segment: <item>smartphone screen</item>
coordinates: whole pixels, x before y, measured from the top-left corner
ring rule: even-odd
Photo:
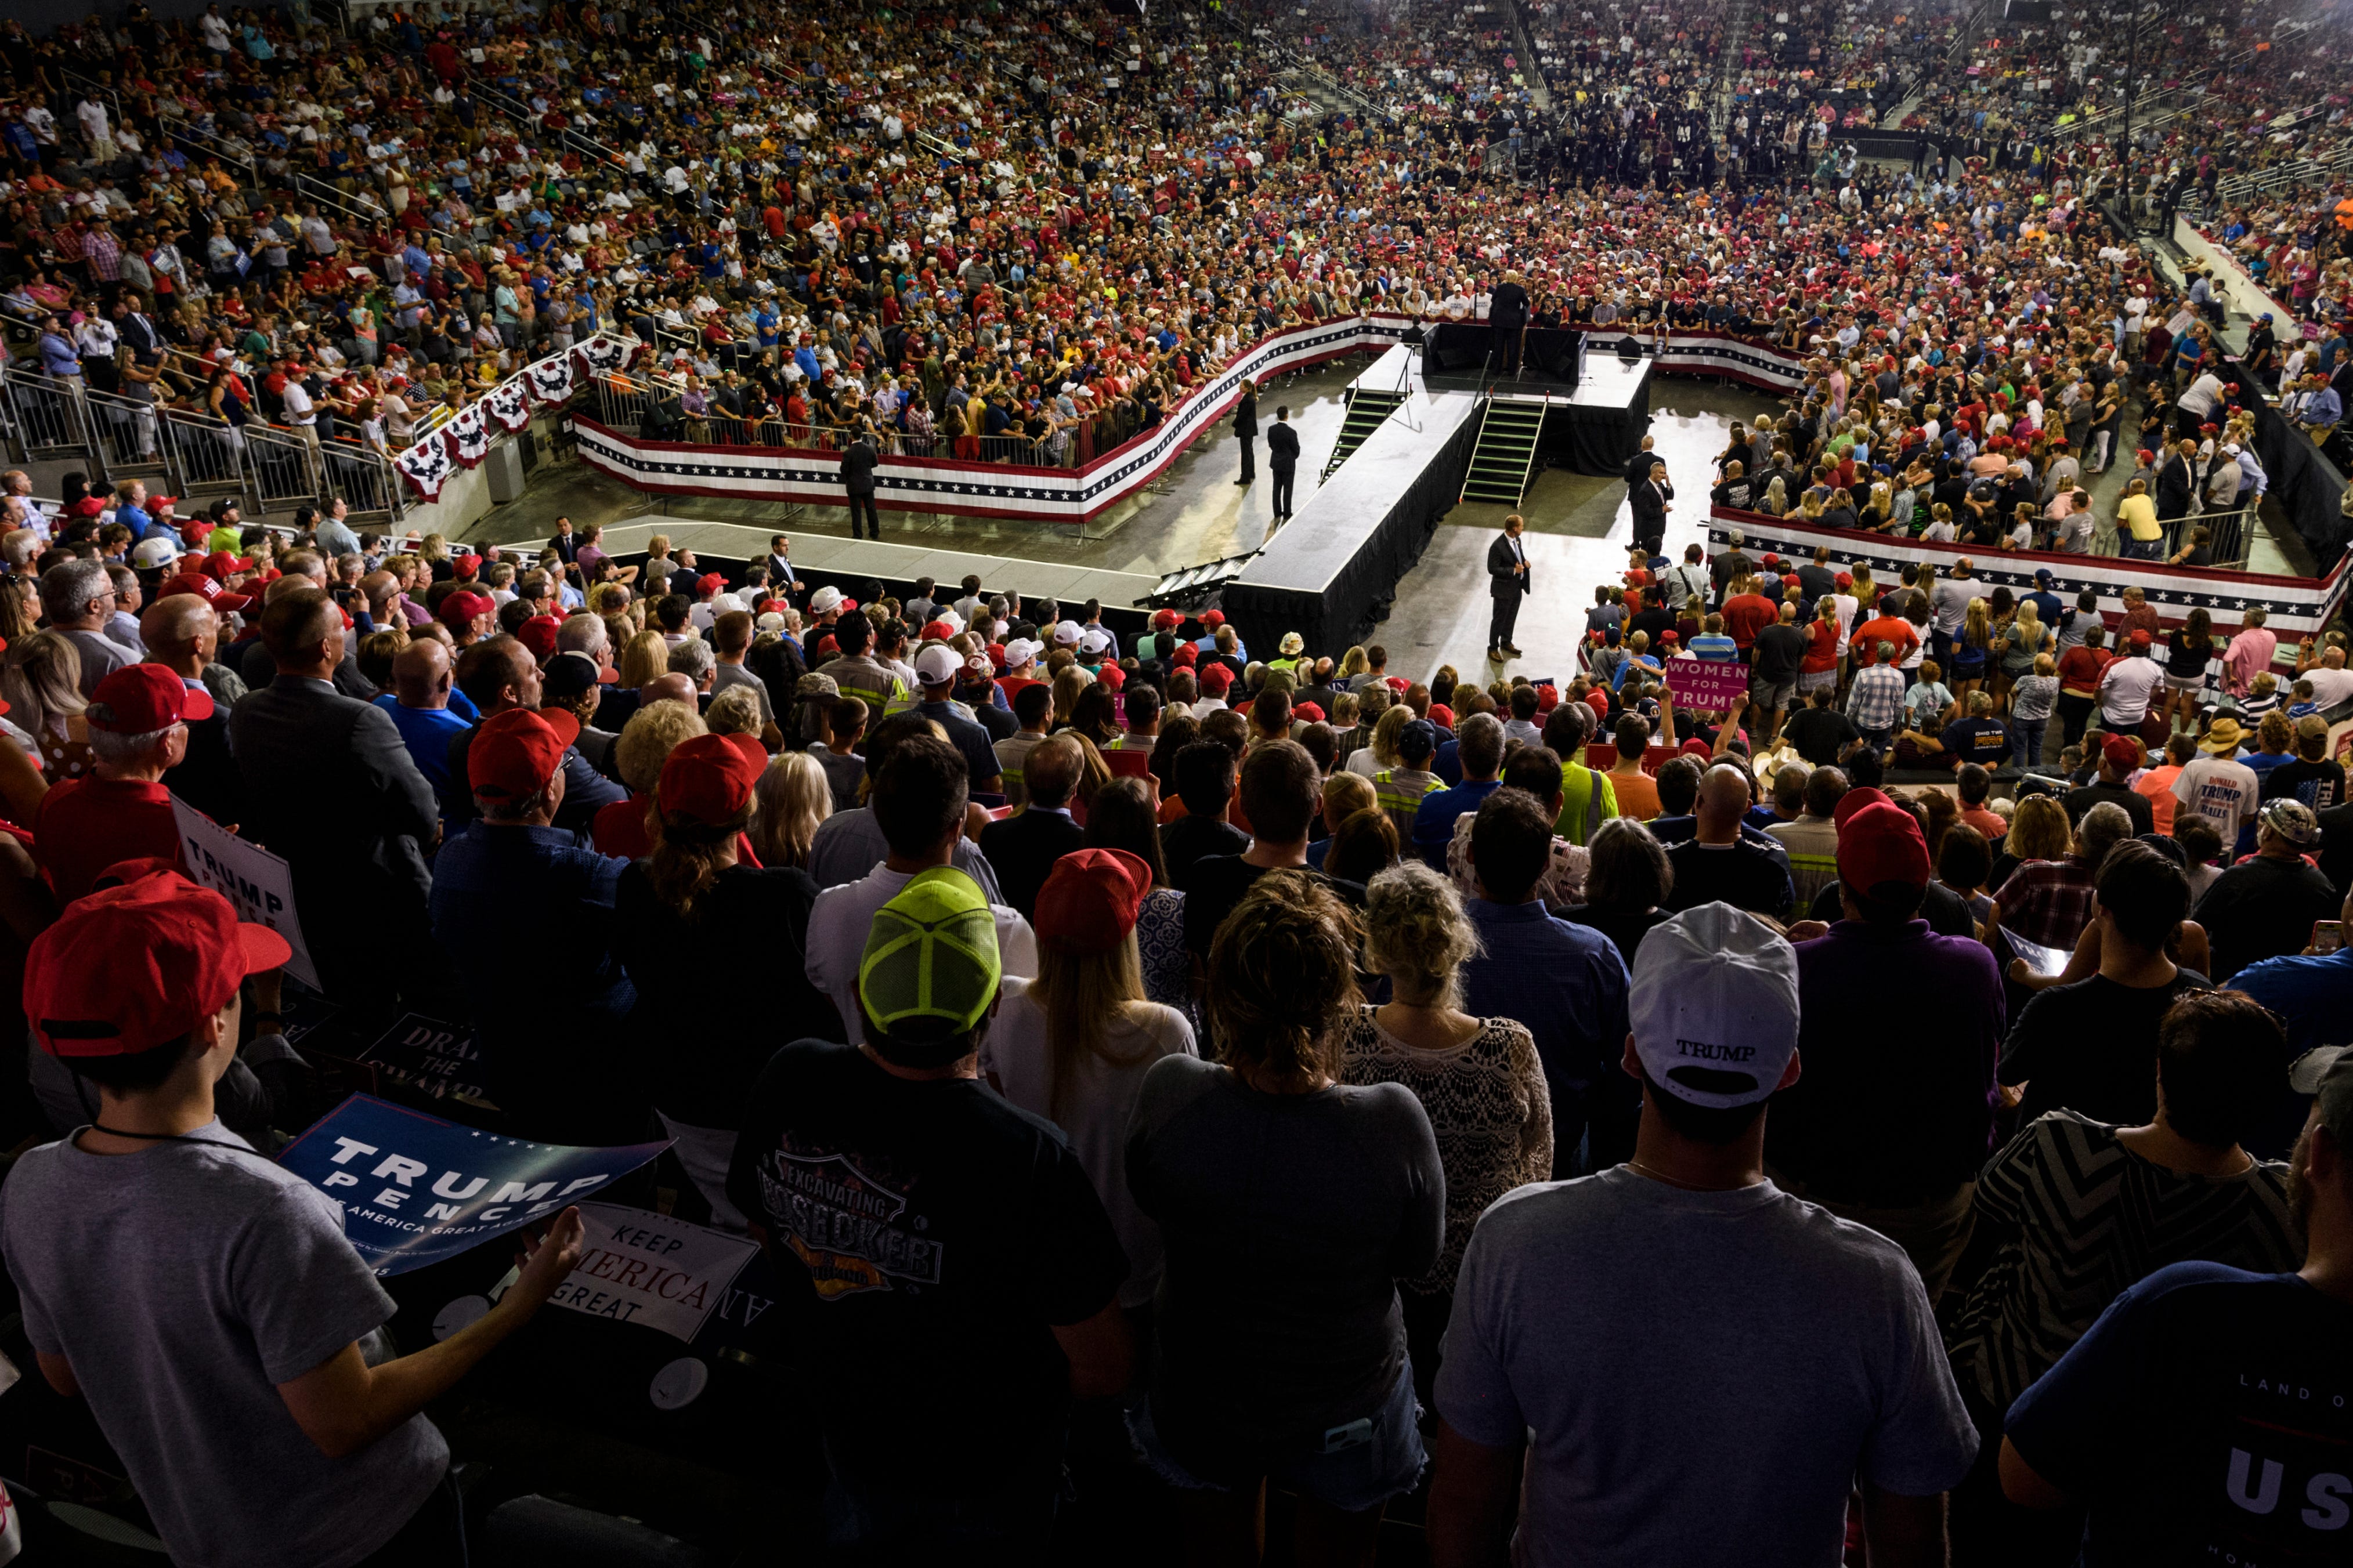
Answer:
[[[2311,951],[2316,954],[2333,953],[2344,948],[2343,922],[2338,920],[2325,920],[2315,922],[2310,943]]]

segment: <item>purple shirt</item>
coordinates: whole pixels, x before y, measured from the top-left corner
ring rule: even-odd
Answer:
[[[1996,1072],[2005,1024],[2005,995],[1996,961],[1983,942],[1934,933],[1923,919],[1889,929],[1841,919],[1821,938],[1798,944],[1800,999],[1799,1080],[1775,1097],[1767,1122],[1767,1164],[1808,1184],[1810,1194],[1878,1206],[1903,1206],[1946,1195],[1976,1174],[1989,1152],[1998,1093]]]

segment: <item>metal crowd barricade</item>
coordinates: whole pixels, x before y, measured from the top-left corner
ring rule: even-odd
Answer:
[[[295,430],[254,421],[245,427],[244,451],[257,510],[263,512],[290,510],[300,505],[316,505],[322,493],[320,445]]]
[[[322,500],[340,496],[347,502],[353,517],[363,521],[397,523],[405,506],[404,488],[387,456],[363,443],[345,437],[323,443],[322,454]]]
[[[28,461],[63,457],[80,458],[92,451],[86,387],[79,377],[57,377],[42,372],[12,365],[5,373],[9,405],[17,437]]]
[[[648,390],[644,385],[618,374],[596,375],[594,380],[598,421],[609,427],[635,436],[641,434],[648,405]]]
[[[111,480],[161,477],[168,471],[161,442],[158,412],[154,404],[93,389],[86,392],[87,420],[97,465]]]
[[[163,452],[182,497],[236,497],[248,501],[244,453],[246,442],[244,429],[206,413],[164,407],[159,411]]]

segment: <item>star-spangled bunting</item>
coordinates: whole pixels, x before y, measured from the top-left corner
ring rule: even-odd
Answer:
[[[480,405],[503,430],[509,433],[520,431],[531,423],[532,412],[528,385],[524,377],[516,376],[498,385]]]
[[[491,439],[491,433],[483,405],[478,402],[464,408],[444,426],[441,433],[449,457],[461,467],[470,469],[480,464],[487,455]]]
[[[438,439],[428,439],[406,449],[394,458],[392,465],[421,500],[429,501],[437,499],[454,468],[442,443]]]

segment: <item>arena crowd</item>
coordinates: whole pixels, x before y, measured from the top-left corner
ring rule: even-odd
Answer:
[[[1883,581],[1853,554],[1638,546],[1591,597],[1578,669],[1515,674],[1506,625],[1483,669],[1395,669],[1382,645],[1247,647],[1217,607],[1164,608],[1141,630],[985,582],[807,584],[781,534],[760,562],[717,571],[663,537],[625,562],[590,527],[505,559],[355,525],[339,500],[276,531],[127,483],[41,500],[0,476],[0,904],[27,1028],[22,1142],[0,1184],[0,1249],[42,1383],[87,1406],[174,1561],[331,1567],[463,1562],[466,1511],[436,1413],[559,1291],[584,1247],[576,1212],[545,1226],[492,1309],[438,1340],[393,1311],[323,1195],[271,1161],[306,1098],[288,946],[188,876],[181,805],[285,859],[321,991],[339,1009],[463,1020],[504,1136],[580,1146],[667,1139],[674,1217],[757,1240],[789,1289],[787,1343],[824,1455],[822,1535],[839,1561],[1034,1563],[1111,1477],[1144,1502],[1080,1553],[1258,1563],[1275,1492],[1294,1561],[1369,1563],[1403,1512],[1436,1564],[2329,1561],[2348,1529],[2353,1285],[2353,803],[2328,735],[2353,700],[2345,642],[1987,585],[1969,559]],[[1841,157],[1836,141],[1931,80],[1940,20],[1860,35],[1831,16],[1524,14],[1542,61],[1482,12],[1130,18],[921,10],[839,27],[717,7],[564,5],[432,17],[380,10],[351,37],[272,12],[162,25],[141,7],[44,40],[0,22],[16,226],[1,266],[48,374],[388,444],[544,347],[606,327],[669,346],[683,416],[1059,460],[1116,442],[1266,330],[1368,310],[1728,331],[1801,355],[1807,382],[1684,481],[1721,507],[1867,536],[2215,563],[2266,488],[2207,287],[2168,288],[2092,199],[2142,151],[1945,148],[1910,170]],[[2353,355],[2284,323],[2241,358],[2319,432]],[[1323,60],[1387,116],[1297,114],[1277,47]],[[1747,698],[1722,711],[1676,702],[1679,661],[1739,666]],[[2084,479],[2123,463],[2134,477],[2100,510]]]

